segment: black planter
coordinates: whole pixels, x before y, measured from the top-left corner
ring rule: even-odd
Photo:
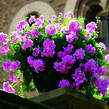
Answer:
[[[60,79],[58,74],[56,75],[57,74],[52,74],[47,76],[47,73],[46,72],[42,72],[39,74],[38,74],[35,72],[33,72],[33,81],[39,93],[46,92],[53,90],[57,88],[58,88],[59,83]]]

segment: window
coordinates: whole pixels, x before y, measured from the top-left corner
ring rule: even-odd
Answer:
[[[27,18],[28,23],[29,23],[29,20],[30,16],[35,16],[35,18],[38,18],[39,16],[38,12],[34,12],[36,11],[30,13],[26,16]],[[29,24],[31,26],[34,22],[30,23],[32,24]]]

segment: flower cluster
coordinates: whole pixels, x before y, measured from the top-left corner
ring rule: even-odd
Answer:
[[[78,59],[84,59],[85,53],[85,51],[81,48],[79,49],[77,49],[73,55],[74,56]]]
[[[77,91],[79,89],[79,85],[83,83],[85,81],[87,81],[87,77],[86,79],[84,72],[80,69],[82,68],[78,68],[75,70],[75,74],[72,74],[72,79],[76,80],[75,81],[75,83],[72,88],[73,88],[75,84],[76,88]]]
[[[66,36],[67,41],[70,43],[75,39],[77,40],[78,38],[78,34],[75,32],[70,32],[70,34]]]
[[[59,83],[59,87],[69,87],[70,85],[69,81],[65,79],[61,80]]]
[[[40,34],[39,30],[35,29],[31,30],[28,32],[31,34],[32,38],[34,38],[38,36],[40,36]]]
[[[109,62],[109,54],[105,56],[105,61],[108,62]]]
[[[47,39],[43,42],[44,49],[43,47],[43,52],[41,52],[41,56],[43,57],[44,56],[49,57],[53,57],[53,56],[55,53],[55,48],[56,46],[53,40]]]
[[[90,54],[94,54],[95,52],[95,48],[91,45],[93,44],[88,44],[88,46],[87,44],[85,48],[88,52],[89,51]]]
[[[104,98],[106,94],[107,96],[107,89],[109,84],[109,80],[107,78],[101,79],[95,72],[92,76],[92,81],[91,81],[96,87],[97,85],[97,90],[102,93],[102,95]]]
[[[106,71],[104,67],[102,66],[100,67],[98,67],[96,71],[100,76],[104,76]]]
[[[4,44],[2,45],[4,46],[0,46],[0,52],[3,54],[1,55],[6,55],[9,50],[9,46],[7,38],[6,40],[7,35],[3,33],[0,33],[0,43]]]
[[[43,71],[45,68],[45,64],[43,60],[41,59],[34,59],[33,57],[29,56],[27,59],[27,60],[30,65],[30,67],[34,67],[35,70],[33,70],[37,73],[39,73],[39,71]]]
[[[44,27],[44,20],[43,22],[44,17],[42,16],[38,17],[40,18],[35,19],[35,23],[32,25],[38,27],[38,28],[43,29]]]
[[[64,52],[59,51],[57,54],[58,57],[61,58],[65,56],[66,55],[70,55],[70,52],[71,54],[73,47],[74,49],[73,45],[69,44],[68,45],[67,47],[63,47],[64,51]]]
[[[58,61],[54,62],[54,69],[55,67],[56,71],[60,71],[59,72],[67,74],[69,72],[69,68],[70,70],[73,64],[74,64],[76,60],[75,57],[69,55],[65,55],[67,56],[62,57],[62,62],[56,62]]]
[[[21,47],[25,50],[27,47],[32,47],[33,45],[33,41],[30,39],[26,39],[24,42],[23,46]]]
[[[104,43],[100,42],[99,44],[98,42],[98,46],[102,48],[104,52],[105,50],[106,52],[106,47]]]
[[[2,55],[6,55],[3,60],[1,63],[3,68],[2,69],[9,73],[9,81],[17,83],[22,79],[18,76],[23,73],[22,87],[25,89],[20,89],[28,91],[33,87],[33,81],[36,82],[39,87],[46,89],[46,85],[49,90],[54,89],[58,87],[67,87],[72,88],[76,90],[80,90],[85,91],[85,93],[93,96],[94,93],[101,93],[104,97],[107,93],[107,88],[109,84],[109,80],[102,77],[105,75],[106,69],[105,71],[104,65],[109,64],[109,55],[105,56],[103,53],[106,49],[105,45],[101,42],[98,44],[95,40],[97,34],[96,30],[97,26],[95,22],[88,23],[85,28],[83,27],[84,23],[83,19],[74,17],[73,13],[69,12],[64,14],[60,13],[58,17],[54,16],[50,18],[45,19],[43,15],[38,18],[33,17],[35,16],[30,16],[30,18],[21,21],[17,23],[17,31],[9,35],[3,34],[5,33],[0,33],[0,43],[2,43],[0,47],[0,51]],[[3,90],[13,93],[15,92],[14,88],[10,85],[8,81],[3,84]],[[62,23],[63,16],[65,19]],[[12,53],[8,51],[15,51]],[[44,81],[44,86],[43,84]]]
[[[16,76],[12,75],[9,75],[9,80],[13,82],[18,82],[18,79],[14,77]]]
[[[13,32],[11,38],[12,36],[11,42],[14,43],[18,42],[20,40],[20,36],[17,32]]]
[[[17,22],[17,26],[16,27],[18,32],[22,32],[24,27],[29,26],[29,25],[25,20],[21,20],[23,21]]]
[[[84,65],[84,72],[90,72],[88,71],[96,72],[97,68],[96,67],[96,63],[94,59],[91,59],[87,61]]]
[[[3,85],[3,90],[7,92],[14,93],[15,91],[9,83],[10,82],[4,82]]]
[[[55,25],[49,25],[46,27],[46,31],[45,32],[49,35],[55,35],[56,33],[56,29]]]
[[[97,26],[95,22],[92,22],[86,25],[86,29],[87,33],[91,34],[92,33],[96,31],[94,30],[98,27]]]
[[[40,48],[38,44],[38,47],[36,47],[34,52],[31,54],[36,57],[37,57],[40,51]]]
[[[3,65],[2,65],[4,70],[8,72],[10,68],[11,70],[11,72],[15,72],[18,68],[18,65],[20,65],[20,62],[19,61],[15,61],[11,62],[9,60],[5,60],[3,63]]]

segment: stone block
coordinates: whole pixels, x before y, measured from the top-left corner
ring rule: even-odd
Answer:
[[[0,109],[55,109],[51,107],[43,104],[41,103],[36,102],[25,98],[20,97],[16,95],[5,92],[0,90]]]
[[[43,93],[38,96],[31,98],[32,100],[45,104],[49,106],[55,107],[57,109],[104,109],[104,104],[105,104],[104,102],[88,96],[82,93],[72,89],[66,87],[62,87],[64,88],[61,88],[48,92]]]

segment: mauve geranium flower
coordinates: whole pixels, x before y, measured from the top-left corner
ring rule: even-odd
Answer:
[[[16,76],[12,75],[9,75],[9,80],[13,82],[18,82],[18,79],[14,77]]]
[[[78,59],[84,59],[85,55],[85,51],[81,48],[79,49],[77,49],[73,55],[74,56]]]
[[[95,22],[90,22],[92,23],[88,23],[86,26],[86,29],[87,33],[91,34],[92,33],[94,32],[95,34],[95,29],[97,29],[97,26]]]
[[[8,81],[6,82],[4,82],[3,85],[3,90],[7,92],[14,93],[15,93],[15,91],[9,83]]]
[[[32,47],[33,45],[33,41],[30,39],[26,39],[24,42],[24,43],[22,47],[25,51],[27,47]]]
[[[104,43],[100,42],[98,44],[99,48],[100,47],[104,50],[102,51],[106,51],[106,47]]]
[[[89,51],[90,54],[94,54],[95,52],[95,48],[91,45],[93,44],[89,44],[85,46],[85,48],[88,52]]]
[[[45,33],[47,33],[49,35],[55,35],[56,33],[56,29],[55,25],[48,25],[45,29]]]
[[[105,61],[108,62],[109,62],[109,54],[105,56]]]
[[[61,80],[59,83],[59,87],[69,87],[70,85],[69,81],[65,79]]]
[[[16,25],[17,31],[22,32],[23,31],[23,27],[26,26],[28,27],[30,25],[24,20],[17,22],[17,27]]]

